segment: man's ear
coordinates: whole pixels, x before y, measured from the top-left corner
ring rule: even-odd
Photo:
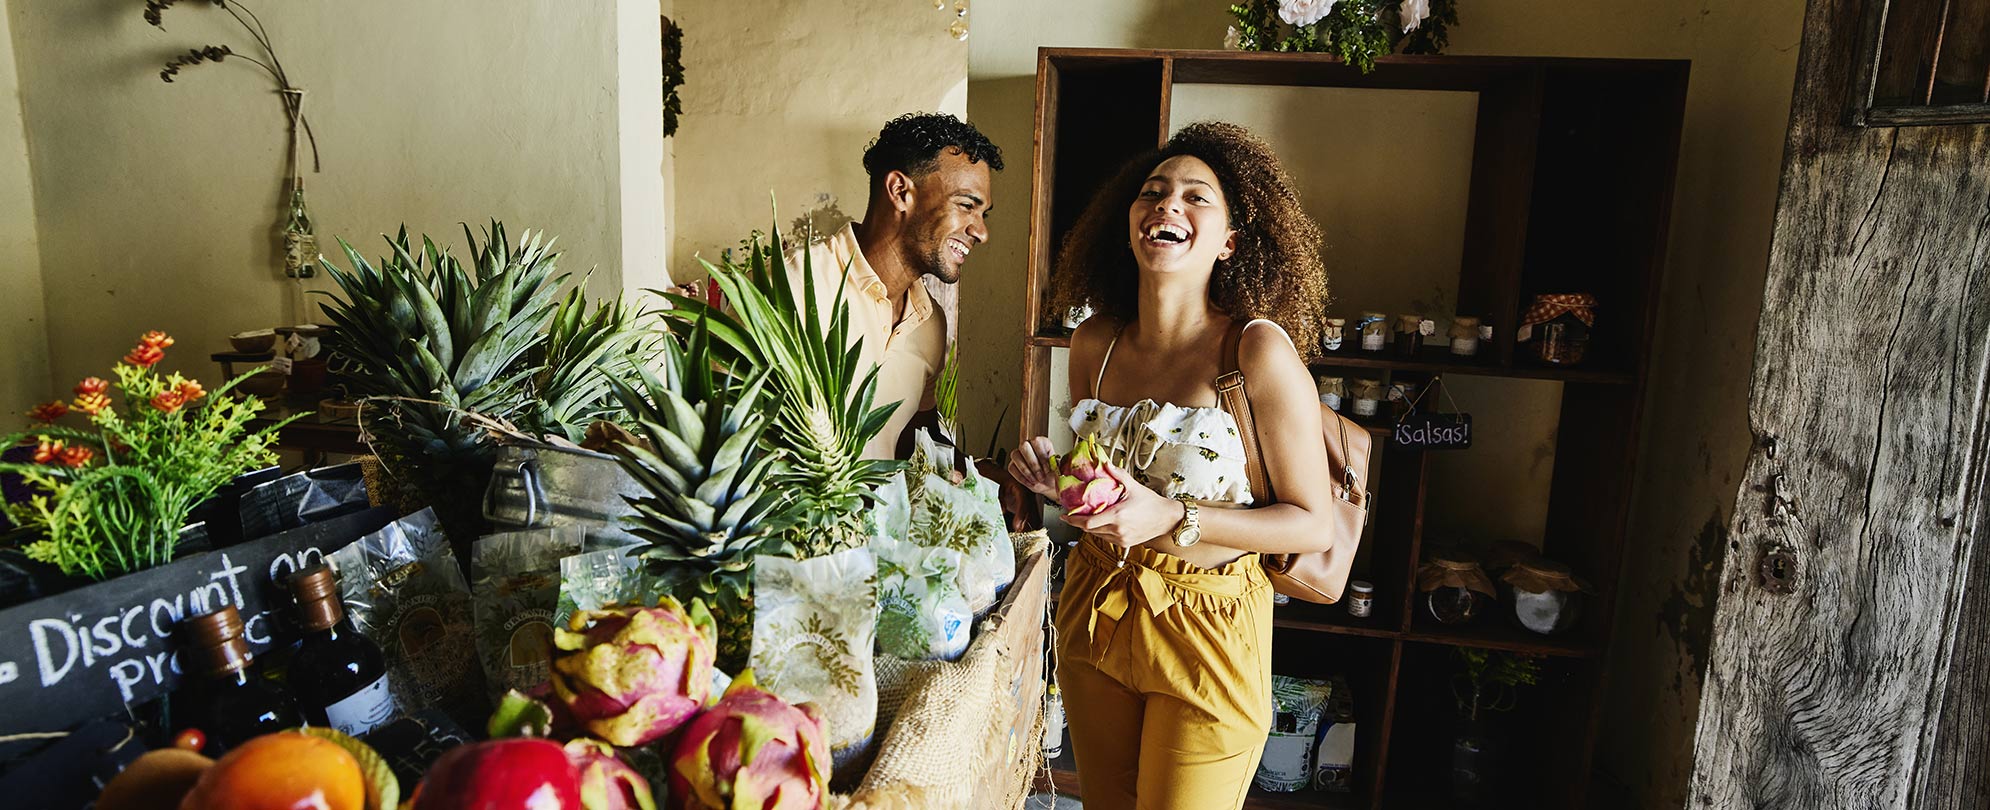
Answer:
[[[915,187],[913,179],[902,171],[894,170],[888,173],[884,181],[884,189],[895,210],[901,214],[912,212]]]

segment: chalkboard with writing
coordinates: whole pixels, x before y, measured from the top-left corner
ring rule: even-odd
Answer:
[[[1407,450],[1435,450],[1468,449],[1472,443],[1472,417],[1463,413],[1448,414],[1420,412],[1405,415],[1392,429],[1391,446]]]
[[[317,564],[327,554],[387,525],[395,514],[383,506],[304,526],[229,548],[195,554],[172,563],[0,610],[0,723],[0,734],[58,731],[135,706],[171,691],[179,680],[178,646],[171,637],[181,619],[232,604],[242,613],[252,651],[261,654],[273,645],[273,614],[288,601],[277,582],[295,571]]]

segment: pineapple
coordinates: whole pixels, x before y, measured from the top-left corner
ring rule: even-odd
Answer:
[[[588,312],[583,285],[575,286],[552,315],[545,341],[533,364],[542,368],[533,381],[537,394],[519,421],[522,428],[534,435],[558,435],[579,444],[589,427],[598,420],[614,420],[623,415],[612,387],[614,380],[633,384],[639,357],[650,350],[651,336],[638,324],[639,316],[618,296]]]
[[[754,244],[747,252],[747,265],[703,263],[711,278],[720,286],[732,311],[721,311],[695,299],[672,294],[671,327],[680,335],[708,329],[717,341],[713,355],[736,375],[768,374],[768,386],[779,403],[767,439],[786,454],[784,466],[772,476],[772,484],[791,494],[796,518],[784,533],[784,552],[800,560],[861,546],[867,535],[862,515],[873,492],[901,463],[861,458],[865,444],[883,428],[894,406],[874,407],[877,367],[859,372],[860,344],[849,337],[848,310],[838,294],[832,313],[818,311],[811,260],[804,251],[800,291],[792,284],[776,228],[771,251]]]
[[[719,626],[719,665],[732,673],[747,663],[753,623],[751,586],[753,558],[792,515],[792,502],[768,484],[780,454],[760,441],[769,424],[768,370],[743,379],[714,371],[709,359],[709,334],[697,327],[682,341],[666,336],[657,359],[666,378],[638,369],[641,389],[615,379],[609,382],[647,447],[623,443],[614,448],[622,465],[647,493],[630,501],[637,514],[628,520],[632,534],[649,542],[641,552],[683,600],[701,596],[711,605]]]
[[[370,399],[362,423],[389,474],[435,508],[461,560],[467,560],[469,543],[489,530],[480,508],[495,452],[485,430],[464,419],[470,413],[506,422],[525,415],[534,397],[532,355],[546,339],[546,322],[558,307],[557,290],[567,277],[554,275],[557,256],[551,244],[528,230],[514,246],[501,223],[493,222],[481,242],[465,228],[474,262],[469,267],[425,236],[417,254],[403,226],[377,268],[341,239],[351,271],[320,260],[345,295],[321,306],[336,327],[327,347],[353,362],[346,378],[354,394]]]

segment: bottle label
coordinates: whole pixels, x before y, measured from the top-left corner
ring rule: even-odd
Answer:
[[[394,704],[386,675],[382,675],[379,679],[349,696],[326,707],[325,712],[329,724],[337,730],[355,737],[361,736],[382,725],[394,714]]]

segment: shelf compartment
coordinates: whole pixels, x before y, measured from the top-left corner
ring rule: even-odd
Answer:
[[[1309,366],[1317,374],[1325,370],[1357,368],[1431,374],[1450,374],[1591,383],[1611,385],[1629,385],[1636,382],[1636,376],[1629,372],[1597,366],[1558,366],[1520,360],[1511,365],[1502,365],[1482,359],[1460,358],[1445,354],[1427,352],[1413,358],[1405,358],[1385,352],[1370,353],[1330,353]]]
[[[1578,633],[1559,636],[1544,636],[1509,626],[1501,621],[1501,615],[1485,616],[1470,625],[1443,625],[1428,619],[1412,620],[1412,627],[1402,635],[1408,641],[1453,647],[1465,647],[1564,658],[1597,658],[1602,651],[1602,644],[1585,638]]]

